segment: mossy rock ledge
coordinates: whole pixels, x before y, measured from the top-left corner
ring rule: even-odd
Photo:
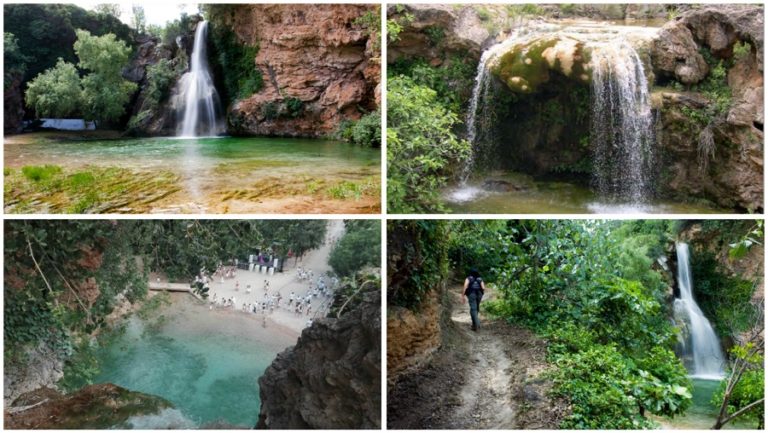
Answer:
[[[159,397],[132,391],[110,383],[87,386],[73,393],[64,395],[50,388],[43,388],[23,395],[16,400],[11,407],[7,407],[4,414],[5,428],[10,429],[93,429],[126,428],[126,423],[131,416],[156,414],[162,410],[174,408],[171,403]]]
[[[526,94],[535,93],[550,80],[551,73],[558,73],[582,84],[589,84],[591,80],[591,49],[582,41],[566,36],[549,37],[545,36],[526,41],[522,41],[509,47],[489,62],[490,72],[504,83],[513,93]]]

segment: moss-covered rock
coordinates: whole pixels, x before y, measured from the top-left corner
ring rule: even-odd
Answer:
[[[500,79],[512,92],[528,94],[537,92],[542,85],[550,81],[550,73],[554,72],[584,84],[588,84],[591,79],[590,59],[589,50],[583,42],[567,37],[541,37],[514,45],[491,62],[490,67],[492,74]]]

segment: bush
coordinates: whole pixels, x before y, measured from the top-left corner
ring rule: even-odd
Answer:
[[[46,181],[63,172],[60,166],[50,165],[45,165],[43,166],[26,166],[22,167],[22,173],[25,178],[34,182]]]
[[[388,185],[388,205],[391,212],[402,213],[435,212],[443,209],[440,198],[440,191],[454,174],[454,170],[470,157],[470,144],[465,140],[458,139],[451,129],[459,122],[457,115],[445,109],[437,101],[437,95],[435,91],[426,87],[417,85],[410,79],[403,77],[397,77],[389,80],[388,97],[388,113],[389,123],[387,131],[388,143],[387,153],[389,180]]]
[[[342,121],[334,134],[335,138],[341,140],[368,147],[378,148],[381,147],[381,114],[378,110],[362,116],[359,120],[346,120]]]
[[[260,91],[264,85],[263,77],[260,70],[255,65],[255,59],[259,50],[259,45],[250,46],[240,43],[233,31],[216,21],[212,21],[210,25],[214,52],[211,58],[218,76],[223,77],[224,90],[228,100],[232,101],[248,97]],[[224,7],[229,5],[218,5]]]
[[[339,241],[334,245],[328,260],[329,264],[337,274],[343,277],[351,276],[366,266],[380,267],[381,257],[381,230],[379,220],[352,220],[345,222],[346,231]]]
[[[287,112],[288,117],[292,118],[296,118],[300,116],[303,112],[304,106],[303,102],[299,99],[295,97],[290,97],[285,100],[285,105]]]
[[[73,64],[65,62],[60,57],[56,66],[42,73],[29,83],[25,95],[25,101],[27,105],[34,109],[38,117],[44,117],[65,118],[78,112],[80,108],[82,88],[79,75],[77,70]]]
[[[271,101],[262,106],[261,111],[266,120],[276,120],[279,116],[279,105],[275,102]]]

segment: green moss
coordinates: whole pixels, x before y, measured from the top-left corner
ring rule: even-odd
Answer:
[[[563,65],[560,56],[552,56],[544,57],[548,49],[556,49],[561,40],[557,38],[542,38],[526,44],[517,44],[499,58],[492,67],[491,72],[501,80],[511,90],[516,93],[528,94],[537,92],[540,86],[550,80],[550,73],[555,72],[571,78],[586,85],[591,79],[591,72],[587,66],[591,57],[582,44],[577,42],[569,55],[570,65]]]

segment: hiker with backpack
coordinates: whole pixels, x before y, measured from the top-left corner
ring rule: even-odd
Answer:
[[[478,315],[479,311],[479,306],[485,290],[484,283],[477,269],[472,268],[464,283],[462,297],[463,302],[465,302],[467,298],[469,300],[470,310],[470,314],[472,322],[472,330],[477,331],[479,327],[479,319]]]

